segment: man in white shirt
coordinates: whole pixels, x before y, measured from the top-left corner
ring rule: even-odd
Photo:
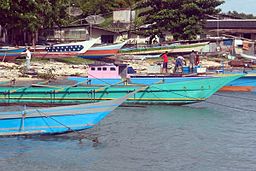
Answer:
[[[30,47],[28,47],[25,53],[26,55],[26,69],[29,70],[30,69],[30,65],[31,57],[32,56],[30,51]]]

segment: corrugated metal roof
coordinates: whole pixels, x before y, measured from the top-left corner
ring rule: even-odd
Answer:
[[[209,29],[218,29],[216,28],[223,29],[256,29],[256,19],[231,19],[229,20],[207,20],[205,26],[204,24],[204,28]]]

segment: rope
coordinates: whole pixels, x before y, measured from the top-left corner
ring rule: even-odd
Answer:
[[[85,138],[92,141],[96,143],[99,143],[97,137],[95,138],[90,138],[87,136],[85,136],[79,132],[75,130],[74,130],[70,127],[64,124],[53,118],[49,116],[43,112],[42,112],[37,109],[35,109],[42,117],[42,114],[46,117],[51,119],[56,122],[65,127],[70,131],[74,132],[75,133],[79,136],[79,141],[81,142],[83,138]],[[46,123],[50,129],[52,128]]]
[[[111,86],[111,84],[107,82],[102,79],[96,77],[88,73],[87,72],[88,75],[100,81],[102,81],[102,82]]]
[[[214,102],[203,101],[210,104],[213,104],[225,107],[237,110],[241,111],[245,111],[256,112],[256,110],[251,109],[247,109],[239,107],[235,107],[227,105]]]
[[[245,111],[256,112],[256,110],[243,108],[239,107],[235,107],[227,105],[214,102],[203,101],[206,103],[213,104],[229,108],[234,109],[241,111]],[[191,97],[180,94],[175,92],[171,91],[173,93],[187,98],[191,98],[197,100],[199,99],[197,98]],[[156,88],[160,90],[162,89],[155,87]]]

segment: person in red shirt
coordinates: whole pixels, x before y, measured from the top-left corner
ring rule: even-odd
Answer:
[[[167,50],[166,52],[161,55],[161,56],[163,59],[163,65],[162,72],[168,73],[167,69],[168,65],[168,59],[167,52],[168,54]]]
[[[200,59],[198,54],[196,54],[195,62],[195,66],[198,66],[200,63]]]

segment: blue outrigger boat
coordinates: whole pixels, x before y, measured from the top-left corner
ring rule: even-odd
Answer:
[[[22,51],[23,52],[27,49],[25,48],[1,48],[0,51],[0,61],[4,62],[7,61],[12,61],[21,56],[22,55]]]
[[[127,81],[123,83],[132,84],[137,84],[150,85],[161,81],[164,83],[175,83],[179,82],[210,78],[228,75],[241,74],[243,76],[228,83],[222,87],[219,91],[231,91],[250,92],[256,90],[256,73],[251,71],[248,75],[242,72],[225,72],[225,74],[215,74],[203,75],[203,76],[195,74],[191,74],[185,75],[181,74],[173,75],[171,74],[167,75],[159,74],[139,75],[135,73],[131,74],[127,65],[104,65],[98,64],[100,65],[89,65],[88,77],[78,77],[72,76],[67,79],[77,82],[84,82],[86,81],[93,85],[102,84],[115,84],[123,80]]]
[[[48,108],[36,109],[31,109],[22,111],[6,112],[0,112],[0,136],[16,136],[20,135],[43,134],[55,134],[82,130],[86,129],[91,128],[105,117],[120,105],[128,98],[133,95],[137,92],[142,90],[144,88],[141,88],[122,97],[113,100],[94,103],[90,103],[77,105],[65,106]]]

